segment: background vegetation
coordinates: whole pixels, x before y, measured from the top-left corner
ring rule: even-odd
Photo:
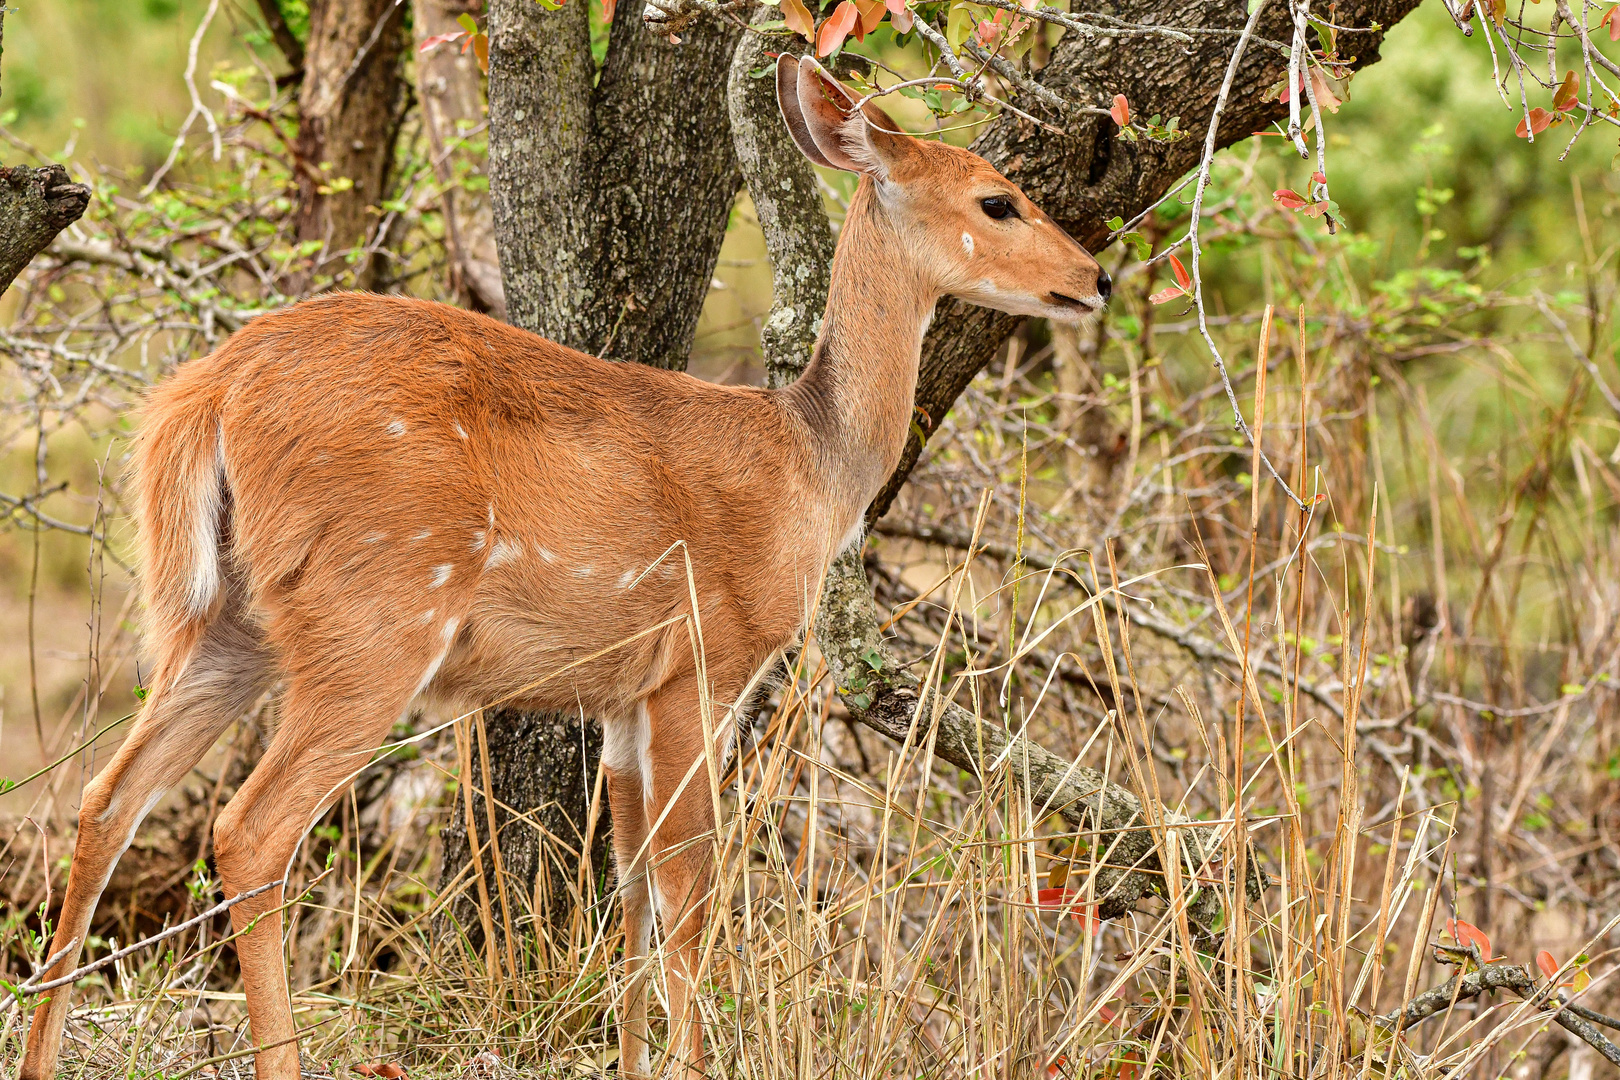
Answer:
[[[995,774],[976,778],[844,723],[812,650],[756,717],[724,796],[722,903],[712,946],[711,1042],[732,1076],[1371,1075],[1584,1076],[1610,1067],[1509,993],[1464,1000],[1390,1044],[1368,1024],[1451,974],[1426,945],[1458,940],[1450,918],[1477,924],[1515,962],[1547,950],[1588,1007],[1612,1015],[1620,866],[1620,741],[1612,681],[1620,676],[1620,418],[1596,380],[1613,387],[1618,186],[1607,129],[1592,132],[1561,162],[1562,138],[1523,141],[1491,85],[1491,56],[1432,0],[1399,25],[1327,128],[1342,231],[1278,208],[1270,192],[1304,185],[1308,167],[1274,135],[1223,152],[1208,201],[1204,277],[1216,334],[1274,465],[1316,504],[1296,514],[1254,472],[1184,305],[1147,301],[1169,278],[1116,245],[1101,254],[1119,284],[1108,318],[1074,335],[1031,323],[958,405],[867,553],[901,655],[942,678],[959,702],[1205,822],[1244,818],[1273,887],[1235,906],[1224,942],[1196,941],[1168,901],[1101,924],[1088,913],[1086,842]],[[9,20],[0,131],[14,152],[70,162],[98,195],[71,243],[132,237],[149,261],[45,263],[0,302],[8,354],[0,489],[71,529],[39,529],[20,511],[0,538],[0,774],[15,782],[68,754],[65,765],[0,798],[0,962],[15,982],[40,958],[40,916],[63,881],[77,789],[122,729],[72,752],[135,706],[138,675],[118,478],[140,386],[220,341],[232,316],[284,302],[282,272],[306,255],[286,233],[288,177],[270,120],[215,102],[226,125],[218,162],[198,127],[168,184],[143,194],[191,105],[180,75],[202,0],[28,4]],[[475,774],[465,742],[442,732],[379,763],[307,842],[290,940],[296,1001],[316,1065],[399,1062],[416,1074],[586,1074],[611,1064],[614,919],[600,865],[580,873],[572,916],[507,951],[443,917],[473,878],[441,879],[439,828]],[[238,1070],[246,1042],[219,919],[97,975],[73,1032],[75,1069],[92,1074]],[[242,777],[274,715],[273,699],[235,727],[138,839],[103,904],[93,955],[210,906],[206,823]],[[763,244],[746,195],[737,202],[691,365],[708,378],[759,379],[758,332],[771,298]],[[398,253],[381,286],[448,298],[438,176],[409,115],[388,203]],[[199,49],[199,78],[266,99],[276,66],[256,11],[224,3]],[[474,904],[485,926],[522,924],[551,898],[523,891]],[[253,254],[232,267],[198,273],[198,244],[225,223]],[[1184,232],[1188,210],[1173,200],[1142,227],[1155,244]],[[481,145],[463,144],[452,185],[479,190]],[[1107,581],[1136,579],[1123,606],[1084,606]],[[15,1011],[0,1020],[0,1060],[18,1051]],[[836,222],[847,179],[826,175],[828,209]],[[1256,356],[1271,363],[1257,399]]]

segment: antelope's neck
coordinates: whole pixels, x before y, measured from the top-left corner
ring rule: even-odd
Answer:
[[[802,377],[782,392],[784,403],[801,417],[809,431],[830,517],[843,530],[852,530],[899,462],[911,422],[922,340],[939,297],[922,278],[883,211],[868,179],[863,179],[855,194],[835,252],[827,307],[813,356]]]

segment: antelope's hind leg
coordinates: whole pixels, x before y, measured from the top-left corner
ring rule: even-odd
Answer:
[[[179,782],[208,751],[229,723],[249,709],[273,678],[271,659],[259,631],[234,600],[196,636],[195,644],[160,659],[158,671],[179,671],[166,685],[161,676],[130,733],[107,766],[85,788],[67,887],[48,955],[67,950],[45,974],[46,982],[74,969],[98,901],[120,856],[129,846],[141,821],[167,790]],[[71,996],[69,987],[61,987],[35,1010],[19,1075],[20,1080],[49,1080],[54,1074]]]
[[[429,683],[450,648],[459,618],[430,624],[418,619],[401,628],[363,622],[336,608],[334,617],[318,625],[302,623],[303,636],[283,647],[288,686],[280,704],[281,722],[261,761],[217,819],[214,830],[216,864],[227,896],[235,896],[282,879],[305,832],[351,785],[415,697]],[[233,907],[230,911],[248,1011],[258,1080],[298,1080],[300,1075],[298,1043],[290,1003],[282,934],[283,888],[278,886]]]

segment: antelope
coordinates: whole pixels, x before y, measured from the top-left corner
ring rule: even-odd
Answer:
[[[681,373],[601,360],[466,310],[414,299],[353,293],[309,300],[250,322],[210,356],[185,365],[151,393],[134,458],[148,647],[155,660],[143,713],[109,765],[87,785],[47,979],[72,971],[100,893],[143,818],[272,682],[283,680],[279,725],[260,762],[214,823],[216,867],[229,897],[278,881],[313,820],[335,800],[419,694],[474,705],[504,698],[529,710],[585,710],[604,718],[604,769],[624,926],[626,979],[618,1014],[622,1073],[650,1075],[646,973],[655,916],[663,930],[669,1006],[668,1062],[683,1077],[701,1076],[706,1056],[697,1010],[699,940],[708,913],[714,810],[708,783],[685,783],[706,755],[730,752],[705,732],[704,708],[736,702],[768,664],[804,632],[828,561],[861,540],[864,511],[899,461],[911,419],[922,341],[938,301],[947,295],[1017,314],[1074,322],[1104,307],[1111,283],[1097,262],[987,161],[964,149],[910,137],[874,103],[861,104],[812,60],[781,56],[775,77],[780,110],[794,141],[811,163],[860,176],[836,250],[820,335],[802,378],[782,390],[712,385]],[[290,1005],[278,886],[230,909],[260,1080],[299,1080],[299,1049]],[[52,1078],[70,998],[62,991],[36,1009],[19,1078]]]

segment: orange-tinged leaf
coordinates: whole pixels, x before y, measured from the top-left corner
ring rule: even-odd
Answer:
[[[489,42],[486,34],[481,33],[472,37],[472,48],[481,71],[487,75],[489,64]],[[615,0],[605,0],[605,16],[611,22]]]
[[[1543,975],[1549,979],[1555,978],[1560,966],[1551,953],[1545,949],[1537,953],[1536,962]]]
[[[1620,41],[1620,17],[1616,17],[1620,10],[1620,5],[1614,5],[1608,10],[1599,24],[1600,27],[1607,23],[1611,41]]]
[[[1172,254],[1169,259],[1175,279],[1179,287],[1184,291],[1190,290],[1192,282],[1190,276],[1178,258]]]
[[[434,35],[424,39],[418,47],[419,54],[425,53],[442,44],[452,43],[466,36],[466,31],[457,31],[449,33]]]
[[[1287,210],[1300,210],[1309,204],[1309,200],[1291,189],[1284,189],[1278,189],[1273,192],[1273,199]]]
[[[840,47],[855,28],[859,20],[859,12],[852,0],[842,0],[831,16],[824,20],[817,34],[817,55],[826,56]]]
[[[1177,286],[1172,286],[1150,295],[1149,299],[1151,303],[1158,305],[1186,295],[1185,291]]]
[[[1568,111],[1576,107],[1578,100],[1580,84],[1579,74],[1571,69],[1567,74],[1554,95],[1553,102],[1554,110],[1560,112]]]
[[[1122,94],[1115,94],[1109,114],[1117,125],[1124,127],[1128,125],[1130,118],[1130,108],[1126,96]]]
[[[1327,184],[1327,177],[1322,172],[1318,171],[1312,174],[1311,181],[1314,184]]]
[[[854,0],[859,14],[859,20],[855,32],[858,40],[864,40],[864,36],[872,32],[881,23],[887,12],[884,0]]]
[[[802,0],[782,0],[781,7],[785,24],[792,31],[803,37],[808,41],[813,41],[815,36],[813,16]]]
[[[1555,118],[1555,114],[1538,107],[1530,110],[1527,120],[1521,120],[1516,129],[1516,135],[1521,138],[1525,138],[1542,133],[1551,125]]]
[[[993,46],[1000,36],[1003,28],[996,22],[989,20],[981,20],[976,27],[976,34],[982,43],[988,46]]]
[[[380,1080],[401,1080],[408,1075],[405,1069],[396,1062],[384,1062],[375,1064],[361,1064],[352,1066],[353,1071],[363,1076],[376,1077]]]
[[[1311,88],[1316,98],[1318,107],[1334,113],[1340,108],[1342,101],[1334,84],[1321,69],[1313,66],[1308,73],[1311,81]]]
[[[1477,945],[1482,962],[1493,959],[1491,940],[1484,932],[1477,927],[1463,920],[1447,920],[1447,930],[1458,944],[1465,948]]]

